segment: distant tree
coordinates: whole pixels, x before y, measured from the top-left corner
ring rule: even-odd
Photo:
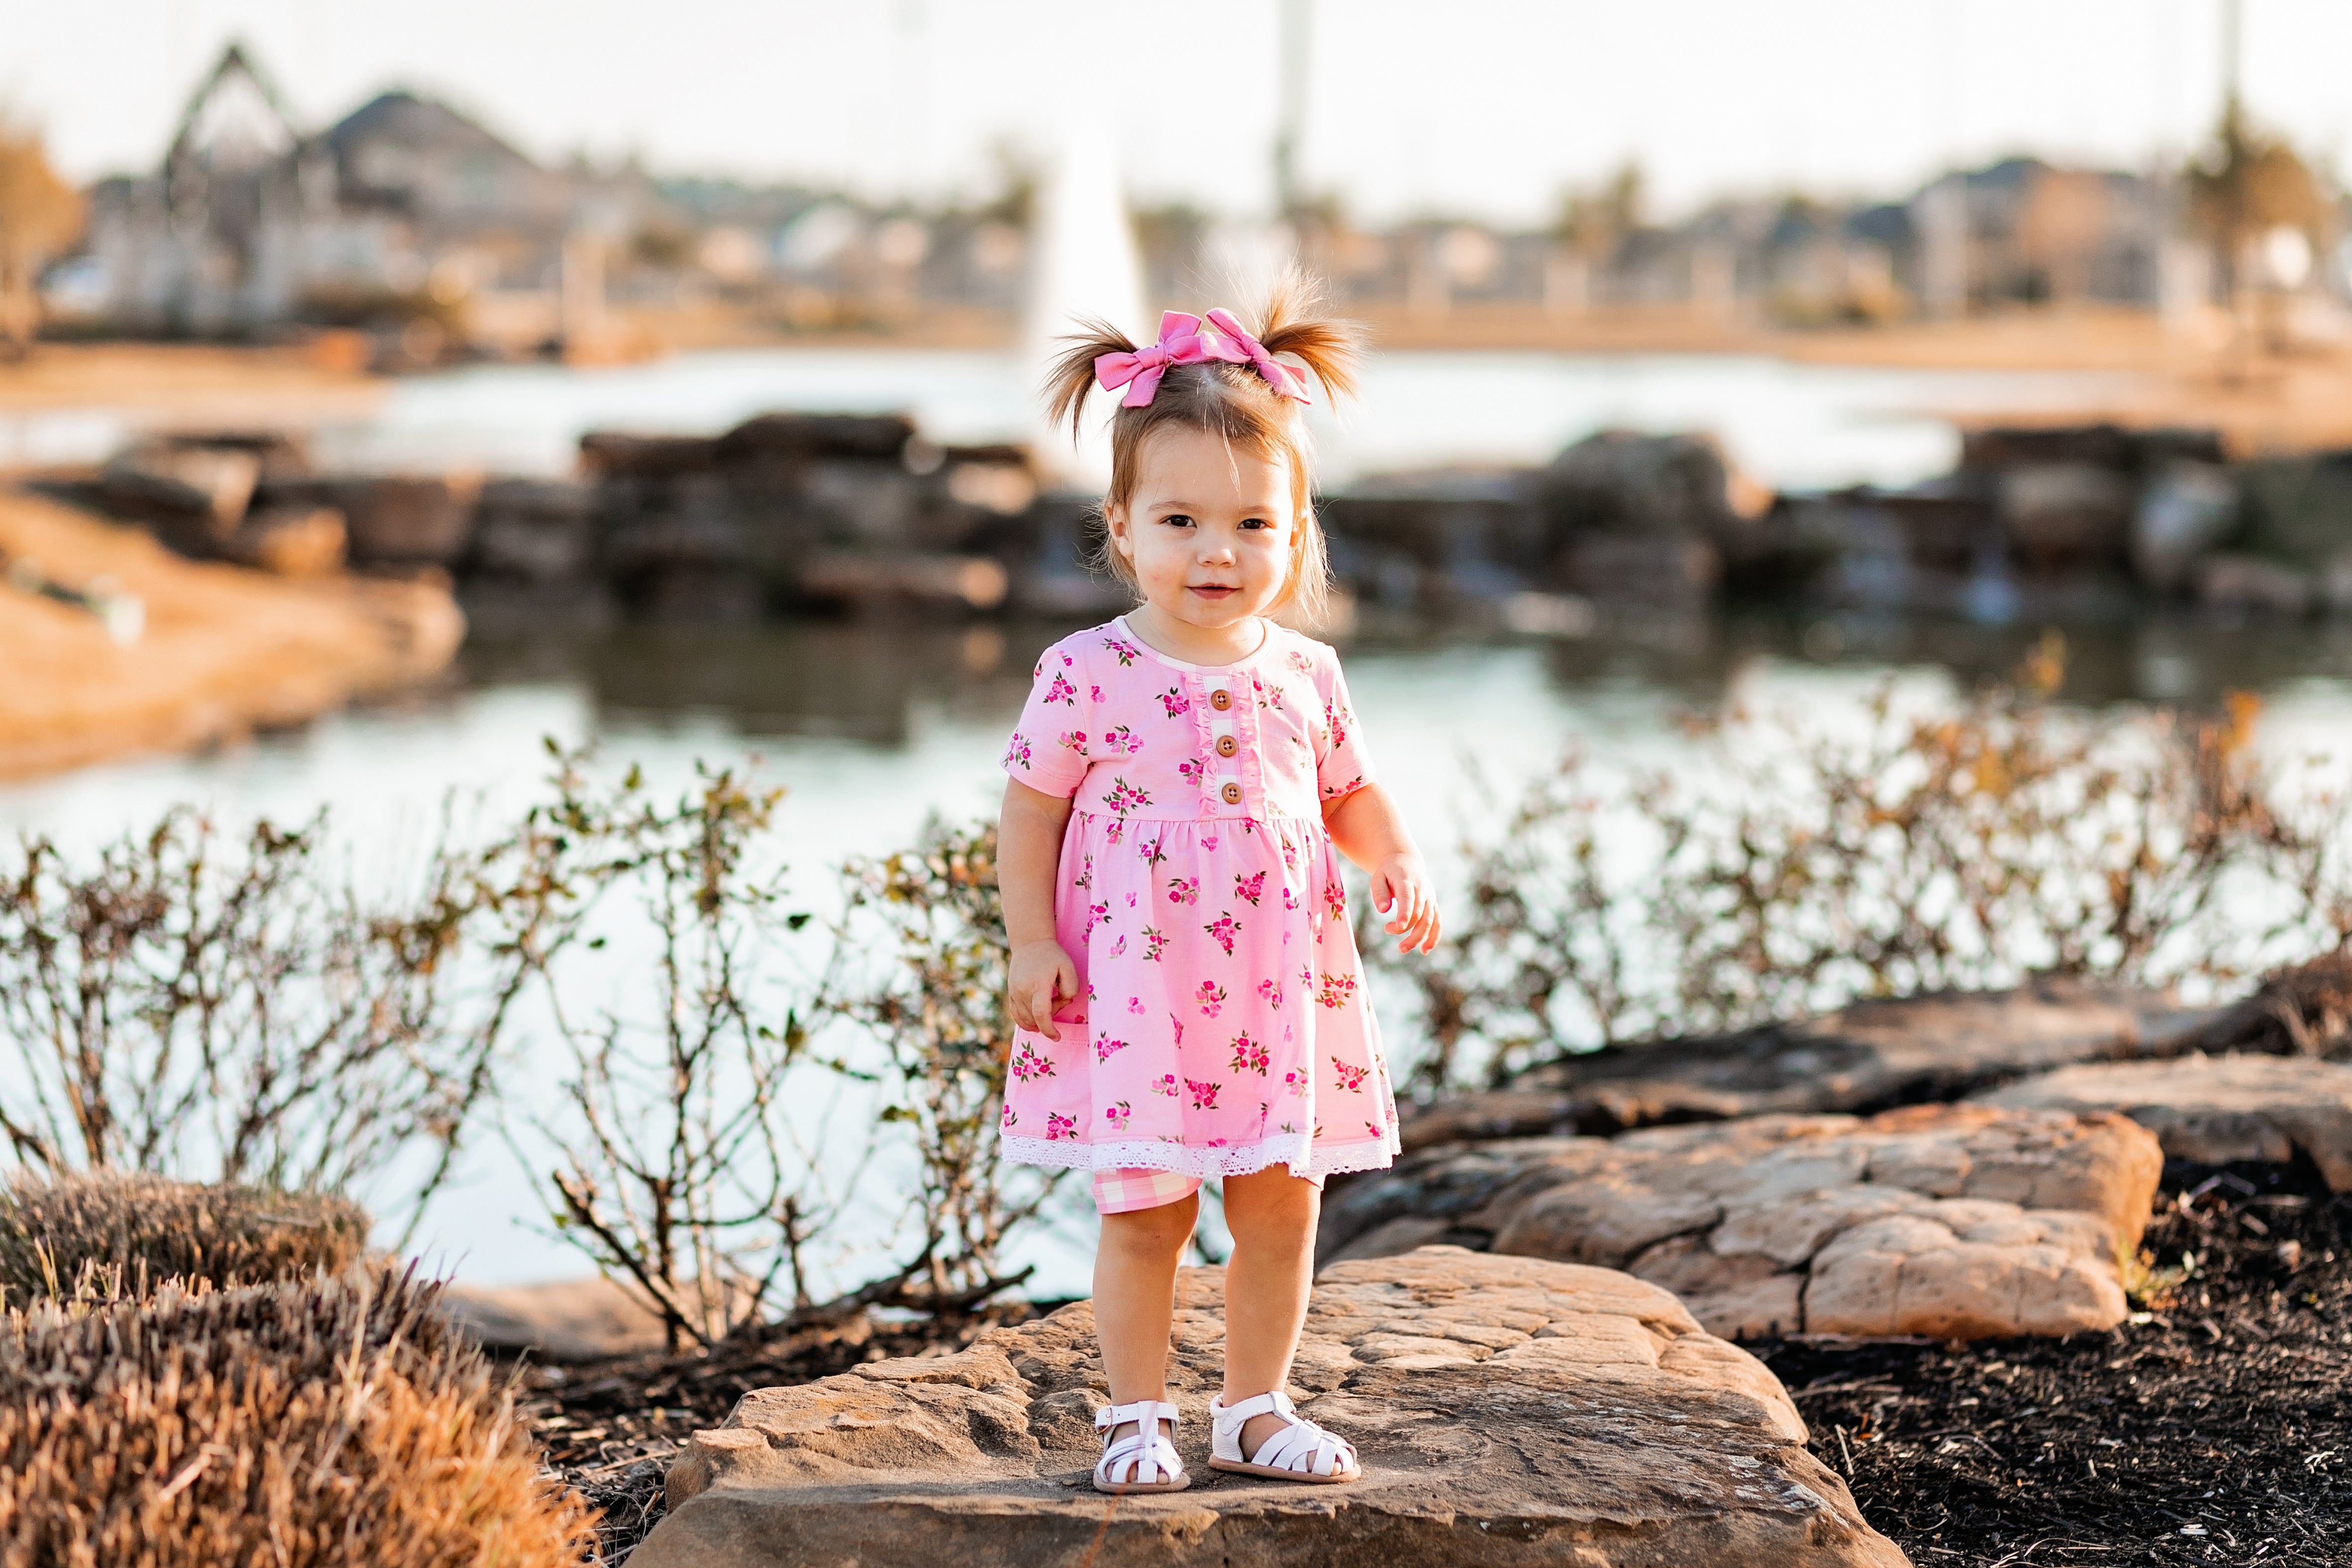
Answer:
[[[1604,262],[1614,255],[1625,238],[1642,226],[1645,179],[1637,162],[1628,161],[1599,187],[1568,192],[1562,198],[1554,232],[1589,262]]]
[[[19,356],[37,331],[40,314],[37,281],[42,267],[79,240],[83,229],[84,204],[81,194],[58,175],[48,162],[40,132],[0,113],[0,355]]]
[[[2190,216],[2199,232],[2213,245],[2221,276],[2233,293],[2241,281],[2238,271],[2252,244],[2274,229],[2284,227],[2303,232],[2316,249],[2324,241],[2328,202],[2317,177],[2284,139],[2266,135],[2253,128],[2234,93],[2226,102],[2212,142],[2183,171],[2190,195]]]

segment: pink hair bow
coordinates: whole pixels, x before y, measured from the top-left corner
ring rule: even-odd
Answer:
[[[1093,363],[1098,384],[1107,392],[1127,386],[1122,406],[1140,407],[1151,403],[1166,369],[1172,364],[1199,363],[1210,357],[1209,343],[1200,332],[1201,318],[1181,312],[1164,312],[1157,343],[1135,352],[1116,352],[1097,356]]]
[[[1208,311],[1208,321],[1217,333],[1206,351],[1207,356],[1230,363],[1251,364],[1277,394],[1303,403],[1310,402],[1303,373],[1274,359],[1259,340],[1246,332],[1229,312],[1219,307]]]

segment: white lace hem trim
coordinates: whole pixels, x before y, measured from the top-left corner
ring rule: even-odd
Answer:
[[[1124,1170],[1164,1171],[1202,1178],[1253,1173],[1278,1163],[1287,1163],[1293,1174],[1315,1178],[1389,1167],[1402,1148],[1393,1125],[1379,1139],[1318,1144],[1307,1134],[1286,1135],[1244,1145],[1202,1148],[1150,1141],[1095,1142],[1001,1133],[1004,1156],[1014,1163],[1059,1169],[1099,1171]]]

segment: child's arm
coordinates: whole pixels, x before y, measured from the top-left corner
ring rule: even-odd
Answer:
[[[999,822],[998,873],[1002,903],[1009,940],[1008,1008],[1013,1025],[1059,1040],[1052,1016],[1056,998],[1075,998],[1077,982],[1075,963],[1055,940],[1055,892],[1062,839],[1074,803],[1009,780]]]
[[[1371,873],[1371,894],[1376,909],[1391,917],[1384,929],[1391,934],[1402,934],[1398,952],[1433,952],[1440,938],[1440,920],[1427,870],[1394,802],[1379,784],[1367,784],[1324,804],[1324,817],[1333,841],[1349,858]]]

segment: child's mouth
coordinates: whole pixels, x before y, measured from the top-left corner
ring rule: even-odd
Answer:
[[[1239,591],[1235,585],[1213,584],[1191,584],[1189,590],[1196,595],[1212,599],[1220,599]]]

